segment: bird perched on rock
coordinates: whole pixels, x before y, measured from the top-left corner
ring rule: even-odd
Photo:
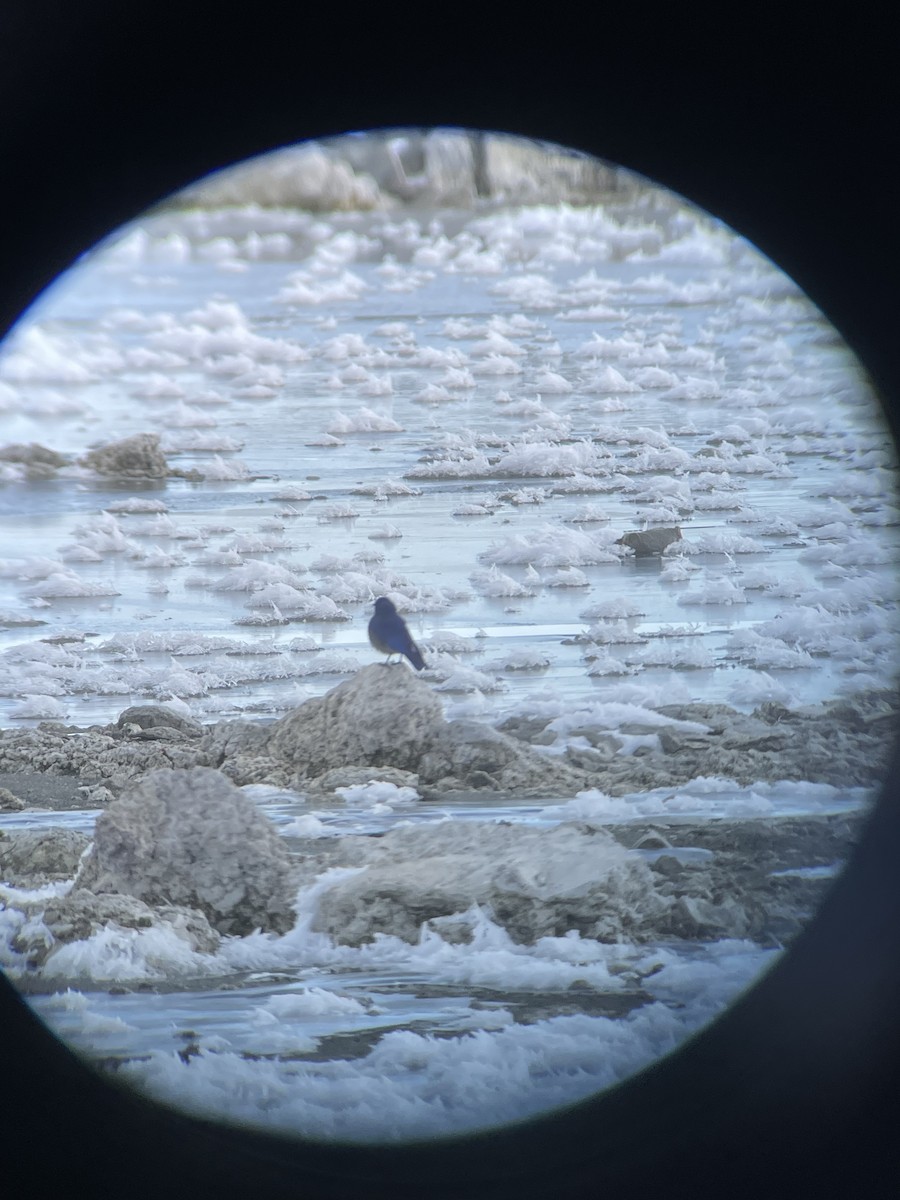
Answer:
[[[398,613],[392,601],[386,597],[381,597],[375,600],[375,612],[368,625],[368,636],[373,648],[388,655],[388,661],[395,654],[407,657],[417,671],[425,668],[425,662],[403,619]]]

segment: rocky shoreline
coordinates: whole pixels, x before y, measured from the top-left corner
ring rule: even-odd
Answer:
[[[812,916],[859,837],[865,813],[746,820],[666,821],[600,826],[569,820],[546,830],[504,823],[452,822],[434,826],[399,826],[378,837],[280,838],[254,803],[212,769],[196,768],[186,773],[158,771],[98,818],[95,837],[63,828],[9,831],[0,838],[0,873],[6,882],[6,902],[23,914],[9,944],[19,963],[15,983],[27,992],[103,986],[63,953],[68,946],[109,928],[120,932],[162,930],[182,941],[186,953],[214,955],[225,937],[260,929],[286,933],[296,920],[293,907],[299,888],[318,890],[312,927],[340,945],[360,946],[385,933],[415,944],[424,928],[450,944],[472,942],[484,912],[516,942],[532,946],[539,938],[577,935],[604,943],[712,942],[724,938],[749,939],[768,949],[790,943]],[[60,895],[35,894],[33,890],[72,882]]]
[[[101,930],[165,930],[193,954],[214,955],[223,938],[261,930],[283,935],[295,925],[298,892],[316,893],[313,928],[340,944],[359,946],[384,933],[414,943],[424,927],[450,943],[471,940],[483,911],[517,943],[572,933],[604,943],[748,938],[763,946],[781,946],[803,927],[859,836],[865,813],[756,819],[686,820],[677,816],[615,825],[572,814],[550,828],[496,821],[401,823],[380,835],[282,836],[240,784],[264,783],[300,789],[320,804],[338,799],[334,789],[372,780],[413,787],[427,800],[463,794],[562,797],[594,788],[613,795],[687,782],[703,774],[749,781],[795,779],[845,786],[876,784],[885,772],[898,710],[891,693],[873,693],[793,712],[766,704],[749,716],[712,704],[666,706],[648,714],[647,729],[567,728],[563,737],[550,721],[515,719],[498,730],[474,721],[445,721],[438,697],[407,669],[376,664],[275,722],[226,721],[205,728],[161,706],[128,708],[114,725],[82,730],[46,723],[33,730],[0,733],[0,804],[12,811],[28,808],[100,808],[93,837],[64,827],[0,831],[2,899],[18,912],[4,956],[25,989],[98,985],[69,962],[63,950]],[[632,754],[616,754],[620,738],[653,732]]]
[[[83,728],[47,721],[31,729],[0,731],[0,808],[102,808],[153,770],[213,767],[237,785],[256,784],[295,788],[323,801],[336,789],[375,779],[416,788],[424,800],[439,800],[463,793],[555,798],[593,787],[613,796],[685,783],[700,776],[727,777],[742,785],[758,781],[798,780],[842,786],[875,786],[885,776],[897,731],[900,705],[894,692],[876,691],[796,709],[765,702],[748,716],[720,703],[668,704],[613,729],[600,723],[562,729],[557,720],[511,716],[497,728],[472,720],[445,721],[440,700],[429,686],[401,667],[371,664],[321,697],[313,698],[275,722],[228,720],[204,726],[163,706],[141,705],[127,708],[114,723]],[[626,738],[645,740],[631,753],[619,753]]]

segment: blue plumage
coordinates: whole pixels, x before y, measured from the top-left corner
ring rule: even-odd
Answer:
[[[370,642],[375,649],[388,655],[388,661],[393,654],[405,655],[417,670],[423,669],[426,664],[403,619],[398,613],[392,601],[384,596],[375,600],[375,612],[368,625],[368,634]]]

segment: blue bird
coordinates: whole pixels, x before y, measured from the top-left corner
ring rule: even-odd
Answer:
[[[388,663],[394,654],[407,657],[417,671],[423,669],[426,664],[403,619],[398,613],[392,601],[386,597],[380,597],[374,602],[375,612],[368,625],[368,634],[370,642],[375,649],[388,655]]]

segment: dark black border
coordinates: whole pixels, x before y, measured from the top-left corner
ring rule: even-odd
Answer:
[[[675,189],[727,221],[787,270],[828,315],[869,368],[894,423],[900,361],[896,328],[899,208],[896,172],[898,97],[888,26],[812,10],[799,25],[748,19],[743,6],[690,17],[673,4],[634,15],[462,7],[347,10],[169,3],[6,1],[0,15],[0,236],[3,245],[0,331],[62,270],[107,232],[205,171],[305,137],[397,124],[474,126],[542,137],[621,163]],[[896,1132],[900,1067],[900,764],[894,763],[868,834],[816,920],[777,969],[700,1038],[608,1096],[501,1133],[391,1150],[303,1145],[191,1121],[102,1083],[50,1036],[0,978],[0,1096],[5,1156],[0,1175],[11,1196],[150,1196],[468,1197],[896,1195],[900,1177],[900,1139]]]

